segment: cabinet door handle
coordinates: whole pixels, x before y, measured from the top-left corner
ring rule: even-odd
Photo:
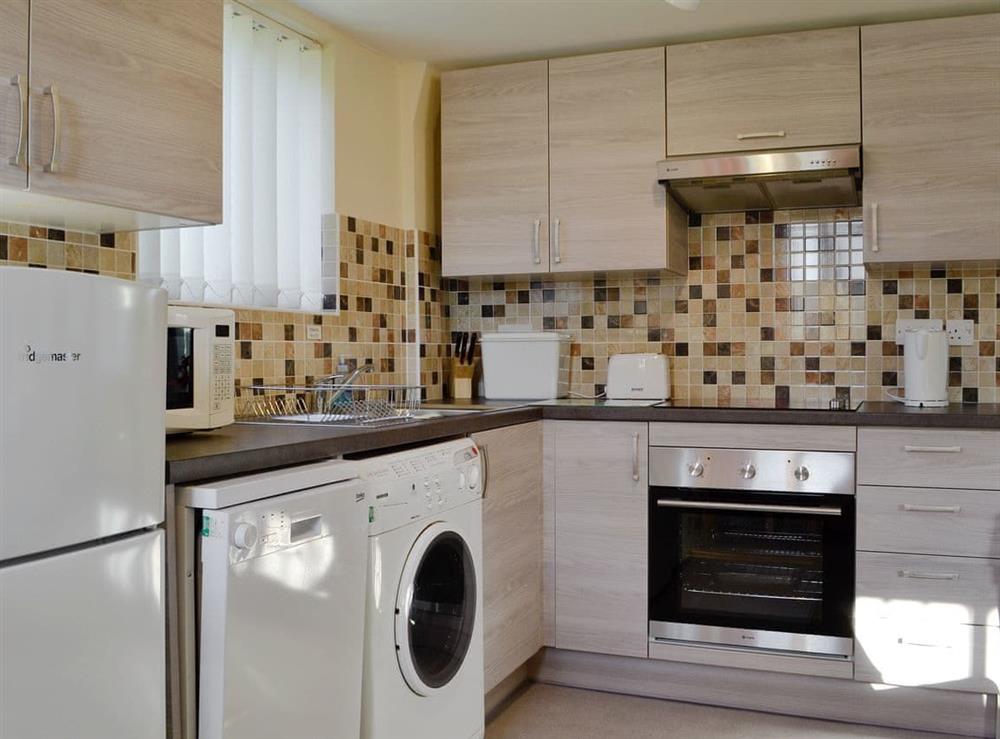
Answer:
[[[632,477],[633,481],[637,482],[640,480],[639,457],[639,446],[640,434],[636,431],[632,436],[633,445],[632,454]]]
[[[902,578],[937,580],[947,580],[956,581],[960,579],[959,573],[941,573],[900,570],[898,574]]]
[[[776,130],[778,131],[764,132],[738,133],[736,137],[739,140],[770,138],[782,138],[786,136],[786,132],[783,130]]]
[[[534,264],[540,264],[541,260],[540,259],[539,243],[540,237],[540,219],[534,219],[533,246],[533,260]]]
[[[562,262],[560,242],[560,219],[555,217],[553,224],[553,259],[554,263],[558,264]]]
[[[61,103],[58,89],[55,85],[51,85],[44,88],[43,94],[50,97],[52,101],[53,123],[52,149],[49,163],[43,167],[44,172],[55,173],[59,171],[58,161],[60,156],[61,140]]]
[[[941,513],[958,513],[962,510],[960,506],[945,506],[925,505],[903,504],[903,510],[907,512]]]
[[[19,105],[18,120],[18,138],[15,156],[9,159],[9,165],[19,168],[24,168],[26,161],[27,133],[28,125],[28,88],[24,76],[16,73],[10,80],[11,85],[17,88]]]
[[[871,228],[872,232],[872,249],[875,253],[879,251],[878,208],[878,201],[873,201],[871,206],[872,220],[872,224]]]
[[[481,498],[485,499],[487,493],[489,477],[489,464],[488,447],[484,444],[478,444],[482,466]]]
[[[933,446],[911,445],[904,445],[904,451],[911,453],[959,453],[963,450],[961,446]]]

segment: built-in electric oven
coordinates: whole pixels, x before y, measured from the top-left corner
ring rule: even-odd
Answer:
[[[854,651],[850,616],[854,598],[855,513],[854,508],[854,455],[850,453],[755,450],[651,448],[649,459],[649,632],[651,641],[695,643],[852,659]]]

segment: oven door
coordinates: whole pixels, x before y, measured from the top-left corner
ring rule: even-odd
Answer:
[[[849,657],[853,654],[850,613],[854,590],[854,498],[846,495],[788,494],[650,487],[649,615],[651,640],[675,640]]]

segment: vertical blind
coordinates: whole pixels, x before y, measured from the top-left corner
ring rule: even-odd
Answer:
[[[167,288],[171,300],[243,306],[265,306],[318,311],[322,309],[320,169],[321,81],[321,49],[236,6],[226,6],[224,41],[224,191],[223,224],[215,226],[143,232],[138,239],[139,279]]]

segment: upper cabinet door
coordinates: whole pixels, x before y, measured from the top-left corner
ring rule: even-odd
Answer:
[[[24,98],[28,89],[28,56],[29,0],[4,0],[0,5],[0,186],[23,189],[27,187],[27,153],[25,147],[27,140],[26,102]]]
[[[551,239],[550,262],[552,272],[635,269],[671,269],[683,271],[686,266],[686,217],[675,205],[668,214],[666,190],[657,182],[656,164],[665,154],[664,49],[658,48],[549,60],[549,142]],[[681,250],[668,250],[668,218],[675,237],[683,238]]]
[[[667,150],[669,156],[705,153],[820,146],[861,142],[858,27],[843,28],[680,45],[667,47]]]
[[[31,0],[31,88],[30,187],[33,192],[216,224],[222,220],[222,42],[223,12],[220,0],[189,0],[183,3],[149,0]]]
[[[865,261],[885,262],[1000,258],[1000,32],[1000,14],[995,14],[871,26],[862,28],[864,198],[865,214]]]
[[[443,275],[462,276],[548,272],[548,62],[537,61],[451,72],[443,75],[441,84],[443,241]]]

